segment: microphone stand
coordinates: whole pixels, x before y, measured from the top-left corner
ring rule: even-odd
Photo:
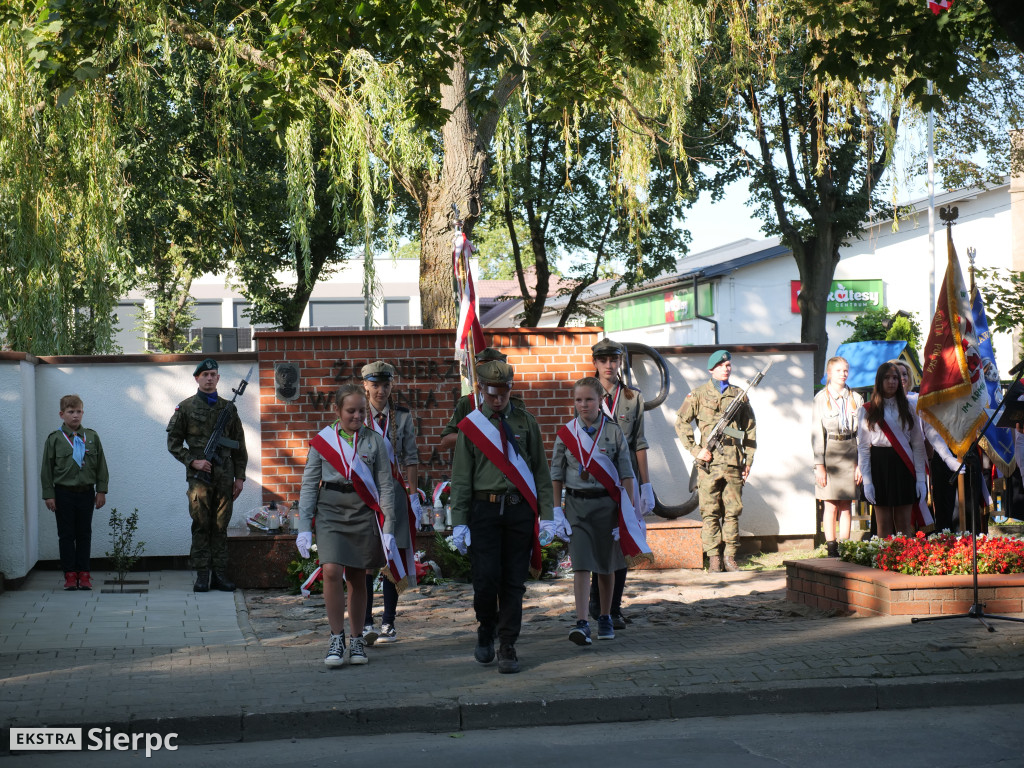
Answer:
[[[992,632],[996,629],[985,619],[991,619],[1024,623],[1024,618],[1018,618],[988,614],[984,613],[984,606],[979,597],[977,554],[977,539],[979,523],[979,506],[974,484],[981,481],[981,466],[978,451],[979,441],[997,416],[1001,414],[1005,405],[1011,394],[1020,395],[1022,390],[1020,381],[1016,381],[1008,390],[965,454],[958,471],[952,475],[949,481],[950,485],[956,483],[961,470],[966,467],[966,486],[965,503],[971,519],[973,588],[973,602],[967,613],[924,617],[912,617],[911,623],[963,618],[974,618]],[[1021,366],[1014,367],[1019,371]]]

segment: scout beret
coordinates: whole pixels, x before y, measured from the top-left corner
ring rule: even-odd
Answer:
[[[385,381],[393,379],[395,374],[395,370],[393,366],[382,361],[377,361],[364,365],[361,370],[361,375],[362,379],[372,381]]]
[[[507,355],[494,348],[486,347],[475,355],[475,359],[477,363],[489,361],[495,361],[507,362]]]
[[[713,370],[716,366],[725,361],[731,361],[731,353],[726,350],[717,350],[709,356],[707,366],[708,370]]]
[[[219,368],[218,363],[213,358],[206,358],[198,364],[194,371],[193,376],[195,377],[199,376],[202,372],[210,370],[217,371]]]
[[[494,384],[508,384],[513,380],[514,370],[508,363],[498,360],[493,360],[481,363],[477,366],[476,371],[477,377],[480,382]]]
[[[592,356],[605,355],[622,355],[624,352],[624,346],[620,343],[606,337],[602,339],[592,346]]]

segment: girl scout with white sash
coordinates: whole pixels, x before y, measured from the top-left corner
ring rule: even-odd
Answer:
[[[394,534],[394,485],[386,446],[381,436],[364,425],[367,402],[362,388],[353,383],[338,388],[335,405],[338,421],[325,428],[313,438],[304,471],[299,500],[300,522],[296,545],[303,557],[309,557],[314,514],[316,518],[317,554],[323,571],[324,597],[331,634],[325,665],[332,668],[345,664],[360,665],[368,663],[362,635],[366,601],[366,571],[383,567],[388,561],[388,553],[397,552]],[[345,641],[346,580],[348,619],[352,636],[347,648]]]
[[[591,644],[591,632],[587,618],[591,573],[597,574],[599,593],[598,639],[614,639],[614,631],[610,614],[615,571],[626,567],[626,561],[617,534],[619,530],[619,506],[595,475],[599,467],[632,498],[634,477],[629,449],[621,428],[602,413],[601,404],[602,386],[596,378],[588,377],[577,382],[574,388],[574,402],[578,416],[563,427],[555,441],[551,469],[553,495],[557,505],[564,486],[566,493],[562,535],[568,534],[569,550],[574,572],[574,592],[578,619],[568,638],[580,646]],[[555,521],[562,521],[562,509],[555,508]]]

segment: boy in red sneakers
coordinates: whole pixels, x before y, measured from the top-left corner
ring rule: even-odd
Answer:
[[[96,431],[81,426],[84,412],[82,399],[75,394],[63,396],[60,403],[61,428],[51,433],[45,441],[41,470],[42,497],[47,508],[55,513],[59,542],[59,554],[65,577],[64,590],[91,590],[90,557],[93,510],[104,507],[109,477],[101,443]]]

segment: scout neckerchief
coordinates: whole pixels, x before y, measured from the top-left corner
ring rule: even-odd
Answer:
[[[374,418],[367,412],[365,425],[381,435],[386,446],[391,468],[392,476],[399,484],[402,489],[405,500],[405,510],[409,521],[410,539],[411,544],[413,540],[411,532],[416,530],[417,522],[411,503],[406,482],[398,464],[397,456],[390,438],[391,411],[389,407],[386,411],[379,411]],[[402,561],[409,586],[416,586],[415,571],[415,555],[414,550],[412,546],[399,548],[399,554]],[[401,501],[395,499],[396,514],[400,514]]]
[[[850,397],[850,392],[845,386],[839,397],[834,398],[826,385],[825,391],[829,410],[835,409],[838,414],[838,422],[840,426],[840,433],[846,433],[852,431],[852,427],[850,405],[849,401]]]
[[[357,495],[375,514],[382,546],[387,558],[387,567],[384,571],[386,577],[394,582],[397,592],[401,593],[408,585],[408,577],[400,554],[395,547],[390,551],[383,545],[383,529],[384,515],[379,502],[379,492],[371,471],[362,460],[357,451],[359,432],[352,436],[352,446],[340,436],[340,428],[334,424],[325,428],[312,439],[311,445],[342,477],[351,482]]]
[[[901,429],[896,430],[886,421],[883,410],[882,417],[878,422],[878,426],[910,473],[916,480],[917,476],[908,435]],[[926,497],[920,497],[912,509],[912,523],[917,527],[923,527],[933,524],[934,520],[928,507]]]
[[[618,509],[619,543],[628,567],[634,567],[642,561],[654,561],[654,556],[646,540],[642,524],[636,515],[633,503],[622,485],[616,466],[608,456],[600,451],[596,440],[578,428],[577,418],[560,427],[557,436],[567,449],[608,492]]]
[[[520,492],[535,513],[533,548],[531,555],[531,573],[540,574],[542,559],[538,536],[539,532],[537,491],[533,473],[523,457],[514,446],[514,439],[509,441],[506,434],[487,417],[480,409],[475,409],[459,422],[458,428],[474,446],[482,452],[513,484]]]
[[[64,430],[59,430],[71,447],[73,452],[72,458],[81,469],[84,464],[84,459],[86,451],[86,446],[84,440],[80,437],[76,431],[73,436],[73,441]]]

